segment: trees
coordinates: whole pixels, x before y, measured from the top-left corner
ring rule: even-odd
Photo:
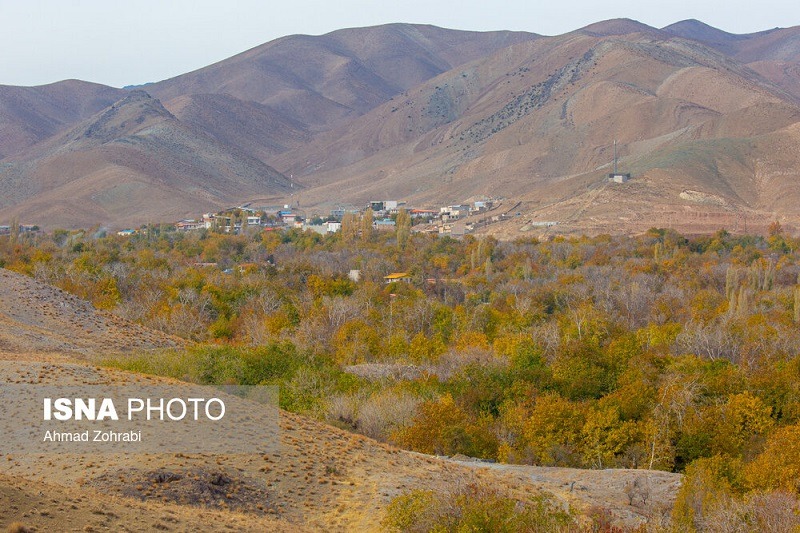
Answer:
[[[371,208],[367,208],[361,216],[360,229],[361,240],[367,242],[370,240],[373,235],[374,231],[374,213]]]
[[[509,533],[518,532],[571,532],[577,525],[573,517],[543,496],[520,500],[484,483],[471,481],[457,486],[445,493],[423,490],[417,490],[395,497],[390,503],[382,525],[390,531],[409,532],[448,531],[488,531]]]
[[[353,242],[357,239],[359,231],[359,226],[358,219],[354,213],[345,213],[342,219],[340,233],[343,242],[348,244]]]
[[[546,466],[579,466],[581,462],[579,454],[583,428],[586,423],[586,415],[583,406],[574,403],[554,393],[542,394],[537,398],[523,429],[523,435],[525,442],[531,449],[538,464]]]
[[[404,250],[408,242],[411,232],[411,218],[409,213],[404,208],[398,211],[396,219],[396,234],[398,249]]]
[[[783,490],[793,492],[800,492],[800,426],[792,425],[777,429],[767,440],[764,451],[745,467],[744,473],[747,486],[751,489],[762,490]]]
[[[489,428],[480,420],[473,420],[455,402],[452,395],[448,393],[435,400],[423,403],[420,407],[419,413],[410,426],[396,431],[392,436],[392,440],[399,444],[424,453],[443,455],[463,454],[472,457],[481,457],[492,458],[496,456],[497,442]]]
[[[726,234],[688,239],[660,229],[639,237],[557,238],[543,242],[405,235],[406,213],[399,213],[396,232],[372,232],[370,216],[345,215],[341,234],[324,236],[293,230],[246,236],[202,232],[187,234],[152,229],[150,236],[104,237],[88,232],[60,233],[53,237],[25,234],[12,244],[10,236],[0,236],[0,264],[65,288],[125,317],[221,349],[245,350],[285,342],[291,349],[279,353],[292,363],[286,371],[269,370],[278,364],[270,351],[198,357],[204,373],[192,366],[193,350],[169,364],[142,366],[188,379],[252,380],[259,376],[282,387],[282,406],[322,416],[344,413],[346,427],[429,453],[457,453],[527,463],[592,467],[624,466],[689,472],[685,508],[710,520],[756,516],[755,502],[780,502],[800,476],[794,469],[795,425],[800,423],[800,294],[800,256],[794,247],[773,246],[767,239]],[[347,366],[364,362],[409,372],[376,372],[380,378],[355,377]],[[412,282],[387,286],[381,283],[388,272],[413,271]],[[361,269],[361,281],[353,282],[345,276],[350,269]]]

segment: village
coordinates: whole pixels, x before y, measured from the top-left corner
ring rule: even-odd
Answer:
[[[411,232],[447,235],[456,237],[471,233],[479,228],[518,215],[512,212],[519,204],[514,205],[510,210],[503,210],[503,198],[487,198],[468,203],[443,206],[436,209],[423,209],[408,207],[404,201],[390,200],[376,200],[367,202],[364,206],[338,206],[325,215],[317,213],[310,214],[304,209],[290,205],[256,207],[249,203],[215,213],[206,213],[196,219],[184,219],[167,226],[177,231],[186,232],[206,230],[226,233],[239,234],[247,230],[278,231],[288,229],[297,229],[316,232],[323,235],[340,231],[344,220],[349,216],[361,221],[365,216],[373,218],[373,229],[380,231],[395,231],[397,214],[405,210],[412,220]],[[116,233],[121,236],[130,236],[139,233],[141,229],[123,229]]]

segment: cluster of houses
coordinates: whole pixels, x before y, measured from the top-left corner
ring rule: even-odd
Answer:
[[[491,211],[497,200],[489,199],[466,204],[447,205],[437,209],[419,209],[406,207],[406,202],[391,200],[370,201],[364,207],[341,206],[331,210],[329,215],[324,218],[316,214],[308,217],[304,210],[289,205],[255,208],[248,205],[226,210],[218,213],[204,213],[200,219],[186,219],[173,224],[177,231],[189,232],[203,229],[237,234],[248,228],[259,228],[264,231],[269,231],[293,228],[314,231],[321,234],[335,233],[341,230],[342,219],[349,214],[361,217],[370,209],[373,219],[373,227],[377,230],[393,231],[396,226],[396,216],[402,210],[406,210],[414,222],[413,231],[444,234],[458,234],[468,233],[474,229],[475,223],[457,223],[463,219]],[[132,228],[116,232],[121,236],[129,236],[137,233]],[[504,215],[495,215],[498,219]]]
[[[208,230],[237,234],[248,228],[258,228],[264,231],[273,231],[294,228],[313,231],[322,234],[336,233],[341,230],[342,219],[349,214],[361,217],[371,209],[374,229],[392,231],[396,228],[396,215],[404,209],[413,220],[412,231],[419,232],[457,235],[471,232],[479,225],[499,221],[507,215],[491,213],[501,202],[492,198],[465,204],[446,205],[437,209],[420,209],[408,207],[404,201],[389,200],[371,201],[361,207],[341,206],[331,210],[328,216],[313,215],[308,217],[304,210],[289,205],[255,208],[248,205],[225,210],[217,213],[204,213],[201,218],[180,220],[171,226],[177,231],[185,232]],[[35,225],[19,225],[17,230],[22,233],[39,231],[39,227]],[[116,232],[120,236],[132,236],[140,231],[135,229],[124,229]],[[0,235],[9,235],[12,231],[12,226],[0,225]]]
[[[20,224],[17,228],[18,233],[31,233],[36,232],[40,229],[38,225]],[[10,235],[12,231],[12,226],[6,225],[0,225],[0,235]]]

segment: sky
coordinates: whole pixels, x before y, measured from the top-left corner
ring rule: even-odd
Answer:
[[[462,30],[518,30],[556,36],[605,19],[626,17],[657,27],[692,18],[732,33],[747,33],[774,28],[800,25],[800,3],[789,0],[603,0],[499,0],[492,2],[485,0],[396,0],[392,2],[359,0],[133,0],[0,0],[0,85],[39,85],[67,79],[80,79],[118,87],[161,80],[194,70],[282,36],[301,33],[317,35],[343,28],[367,26],[396,22],[421,23]]]

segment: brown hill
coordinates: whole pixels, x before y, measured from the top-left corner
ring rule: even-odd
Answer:
[[[220,143],[204,133],[180,122],[155,99],[141,91],[134,91],[122,100],[84,122],[35,146],[24,153],[5,160],[0,170],[0,212],[4,218],[18,217],[22,220],[34,220],[45,226],[84,227],[99,224],[117,227],[138,224],[152,220],[174,220],[236,204],[250,197],[267,197],[286,194],[290,184],[285,177],[259,160],[230,145]]]
[[[52,351],[86,353],[121,352],[135,350],[178,347],[184,344],[182,340],[124,320],[112,314],[95,309],[91,304],[59,289],[5,269],[0,269],[0,351]]]
[[[677,22],[663,28],[661,31],[687,39],[698,41],[708,45],[711,45],[721,51],[729,53],[734,52],[736,48],[734,43],[747,39],[751,36],[732,34],[721,30],[695,19],[690,19]]]
[[[486,195],[524,199],[521,213],[531,215],[542,206],[564,203],[564,208],[546,211],[556,222],[581,218],[579,207],[592,199],[611,167],[613,139],[619,140],[623,170],[641,178],[658,169],[661,179],[644,194],[637,191],[638,184],[626,184],[621,190],[632,192],[630,209],[644,216],[655,201],[673,210],[703,211],[709,206],[680,197],[684,189],[720,196],[727,210],[766,210],[768,216],[798,214],[785,206],[799,200],[794,192],[781,205],[770,200],[769,188],[755,186],[753,168],[761,161],[774,159],[770,142],[750,142],[769,133],[789,144],[794,137],[783,129],[800,120],[800,111],[791,96],[740,63],[703,44],[650,31],[619,36],[617,32],[640,27],[622,22],[602,31],[586,31],[514,45],[495,55],[441,75],[343,127],[318,137],[310,144],[274,160],[309,188],[301,197],[305,204],[323,204],[329,199],[343,197],[357,203],[373,198],[399,198],[418,204],[441,204]],[[609,211],[605,220],[619,229],[627,224]],[[792,165],[774,171],[792,175]],[[605,211],[616,209],[614,202],[605,205]]]
[[[595,37],[600,37],[619,36],[633,34],[647,34],[659,37],[660,31],[647,25],[631,19],[625,18],[618,18],[597,22],[584,27],[575,32]]]
[[[778,85],[800,100],[800,27],[780,28],[744,35],[731,34],[717,29],[695,20],[687,20],[662,28],[665,32],[697,41],[714,48],[745,64],[762,76]]]
[[[35,87],[0,86],[0,159],[19,152],[49,137],[66,127],[89,117],[123,97],[126,92],[97,84],[74,80],[68,80],[52,84]]]
[[[404,24],[390,24],[382,26],[341,30],[320,36],[295,35],[275,40],[208,67],[145,87],[147,91],[161,99],[171,109],[170,100],[191,94],[226,94],[245,101],[257,102],[316,130],[327,129],[336,124],[341,124],[385,102],[394,95],[466,62],[482,57],[514,43],[535,39],[537,35],[521,32],[469,32],[444,29],[432,26]]]

